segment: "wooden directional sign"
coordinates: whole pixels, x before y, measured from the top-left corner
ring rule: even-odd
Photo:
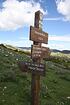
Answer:
[[[48,33],[46,33],[41,30],[37,28],[35,28],[31,26],[30,27],[30,40],[35,41],[41,43],[46,43],[47,45],[48,41]]]
[[[50,56],[50,49],[47,47],[40,47],[37,45],[32,45],[31,50],[31,56],[32,60],[34,58],[39,58],[37,59],[42,58],[48,58],[46,57]]]
[[[49,57],[51,52],[49,48],[47,47],[43,47],[41,48],[42,52],[42,58],[46,58]]]
[[[39,58],[37,59],[41,58],[42,54],[41,48],[37,45],[36,47],[36,45],[32,45],[31,48],[31,57],[32,59],[35,58]]]
[[[45,75],[45,64],[41,63],[40,64],[31,62],[19,62],[19,64],[18,64],[20,69],[22,70],[20,71],[26,72],[30,72],[41,75]]]

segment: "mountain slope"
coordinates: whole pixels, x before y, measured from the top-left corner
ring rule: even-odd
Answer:
[[[0,105],[31,105],[31,74],[26,73],[22,73],[18,67],[18,61],[31,61],[30,57],[23,52],[21,50],[21,52],[17,50],[13,50],[6,47],[2,45],[0,47]],[[70,58],[64,55],[64,58],[63,55],[58,55],[58,53],[57,56],[54,55],[52,53],[50,58],[45,60],[46,64],[46,73],[45,77],[41,77],[41,84],[40,97],[40,101],[41,105],[70,105],[70,73]]]

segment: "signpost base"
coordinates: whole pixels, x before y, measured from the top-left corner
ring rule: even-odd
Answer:
[[[39,101],[40,102],[39,100],[40,92],[39,93],[40,89],[40,75],[34,74],[32,72],[32,87],[31,85],[32,90],[31,88],[32,100],[31,105],[40,105]]]

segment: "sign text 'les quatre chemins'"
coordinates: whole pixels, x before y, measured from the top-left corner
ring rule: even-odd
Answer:
[[[46,33],[39,29],[34,27],[30,26],[30,40],[35,41],[39,43],[43,43],[47,44],[48,42],[48,33]]]

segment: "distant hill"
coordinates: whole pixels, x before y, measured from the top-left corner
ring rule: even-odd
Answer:
[[[60,52],[67,54],[70,54],[70,50],[64,50]]]
[[[7,48],[14,50],[18,49],[18,48],[11,45],[4,44],[0,44],[0,46]]]
[[[55,52],[55,53],[59,52],[65,54],[70,54],[70,50],[62,50],[62,51],[55,49],[51,49],[51,52]]]
[[[62,50],[62,51],[55,49],[51,49],[50,48],[51,52],[53,52],[57,53],[58,52],[66,54],[70,54],[70,50]],[[31,50],[31,47],[17,47],[24,50]]]
[[[60,52],[62,51],[55,49],[51,49],[51,52],[56,52],[54,53]]]
[[[0,44],[0,46],[6,47],[13,50],[19,50],[26,51],[30,51],[31,49],[31,47],[16,47],[9,45],[4,44]],[[57,52],[65,54],[70,54],[70,50],[62,50],[62,51],[55,49],[51,49],[50,48],[51,52],[57,53]]]
[[[7,47],[3,44],[0,44],[0,46],[5,48]]]
[[[27,50],[31,50],[31,47],[17,47],[19,48],[25,50],[23,49]]]

